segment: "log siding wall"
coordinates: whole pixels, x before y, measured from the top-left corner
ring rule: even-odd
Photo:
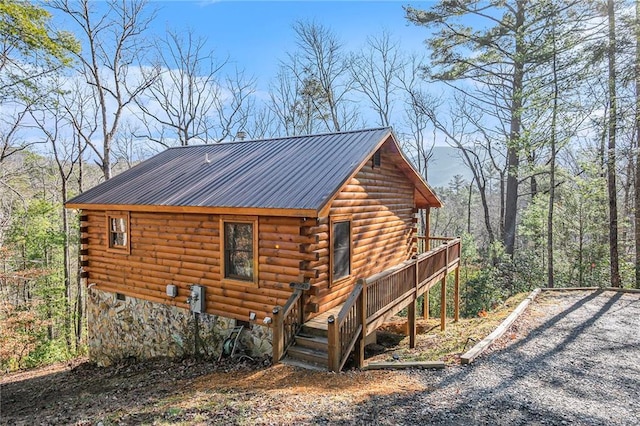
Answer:
[[[309,247],[308,251],[315,254],[319,259],[307,265],[318,270],[318,278],[312,279],[308,304],[311,317],[334,307],[344,302],[352,290],[356,280],[373,275],[408,259],[416,251],[414,238],[416,230],[414,192],[414,187],[403,172],[393,164],[389,155],[382,151],[381,165],[374,168],[370,160],[343,188],[331,205],[328,217],[320,218],[318,226],[311,229],[319,236],[319,242]],[[349,215],[352,220],[352,272],[349,279],[330,283],[330,216]]]
[[[256,312],[256,321],[261,323],[265,316],[270,316],[274,306],[283,305],[291,294],[289,282],[298,281],[303,274],[310,278],[315,277],[316,272],[300,270],[316,256],[299,252],[301,245],[316,241],[316,236],[301,235],[303,221],[298,218],[274,217],[259,217],[258,222],[258,252],[253,254],[258,258],[258,283],[238,284],[223,282],[221,278],[221,250],[220,215],[130,212],[130,253],[119,253],[108,250],[106,219],[107,212],[84,210],[82,223],[83,263],[89,284],[94,283],[101,290],[180,307],[188,309],[187,299],[190,284],[206,285],[207,313],[248,321],[250,312]],[[175,299],[166,295],[166,284],[175,284],[178,288],[178,295]]]

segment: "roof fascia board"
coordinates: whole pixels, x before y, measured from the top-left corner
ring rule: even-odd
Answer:
[[[170,213],[189,213],[212,214],[239,215],[270,216],[303,217],[311,218],[316,217],[316,211],[313,209],[296,209],[274,208],[223,207],[191,206],[142,205],[125,205],[103,204],[89,204],[67,203],[64,208],[71,209],[77,209],[91,211],[124,211]]]

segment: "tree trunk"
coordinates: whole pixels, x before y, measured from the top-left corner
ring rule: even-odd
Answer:
[[[76,317],[75,315],[76,322],[75,326],[76,348],[80,346],[82,339],[84,307],[83,288],[83,282],[81,273],[82,269],[79,240],[78,239],[77,262],[76,291]],[[82,146],[81,138],[78,138],[78,148],[79,152],[78,159],[78,190],[81,194],[83,190],[83,154],[84,150]]]
[[[471,235],[471,209],[472,195],[473,183],[475,179],[476,178],[472,178],[472,180],[469,185],[468,197],[467,204],[467,234]]]
[[[512,95],[510,113],[510,124],[507,157],[507,177],[505,207],[504,242],[506,253],[513,256],[514,252],[516,231],[518,195],[518,179],[519,157],[523,87],[524,65],[523,60],[525,56],[524,51],[524,42],[525,2],[521,0],[516,2],[517,6],[515,21],[516,34],[514,62]]]
[[[558,107],[558,97],[559,93],[557,67],[557,55],[555,33],[555,24],[552,30],[553,52],[552,63],[553,85],[553,104],[551,126],[551,138],[550,142],[551,146],[550,160],[549,195],[547,226],[547,256],[548,260],[547,271],[547,285],[550,289],[554,287],[554,262],[553,233],[553,223],[555,192],[555,172],[557,148],[556,131]]]
[[[611,273],[610,282],[612,287],[621,287],[621,282],[619,271],[618,242],[617,196],[616,177],[616,142],[617,120],[616,77],[617,77],[615,61],[616,57],[616,40],[614,0],[607,0],[607,7],[609,28],[608,37],[608,77],[609,99],[608,145],[607,167],[609,206],[609,232],[610,266]]]
[[[63,276],[65,292],[65,313],[64,326],[65,340],[68,352],[72,353],[72,342],[71,335],[72,327],[71,320],[72,316],[71,307],[71,295],[70,258],[70,251],[68,235],[69,235],[68,217],[68,213],[67,209],[63,207],[62,212],[63,242]],[[67,178],[61,170],[62,187],[61,189],[63,205],[67,200]]]
[[[635,284],[636,288],[640,289],[640,0],[636,0],[635,7],[635,16],[636,20],[635,25],[636,52],[635,63],[635,95],[636,99],[635,122],[636,150],[635,189],[635,198],[634,202],[635,206],[635,252],[636,256],[635,275]]]

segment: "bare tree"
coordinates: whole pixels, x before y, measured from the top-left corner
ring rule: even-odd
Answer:
[[[214,136],[214,140],[218,142],[228,138],[235,139],[239,132],[243,131],[248,125],[250,118],[254,112],[256,107],[253,95],[256,91],[255,84],[255,78],[246,76],[244,70],[236,68],[233,73],[226,76],[221,88],[221,95],[217,98],[216,111],[218,127],[217,133]]]
[[[15,154],[27,150],[42,141],[37,139],[26,137],[25,131],[29,126],[26,122],[31,110],[37,102],[31,99],[27,99],[22,102],[15,101],[4,107],[5,112],[0,118],[0,165],[9,157]]]
[[[311,134],[327,128],[319,125],[324,124],[323,114],[317,106],[321,100],[315,99],[319,94],[311,92],[309,86],[305,86],[305,82],[299,78],[302,74],[302,66],[296,56],[290,56],[287,64],[282,63],[275,79],[270,88],[270,100],[269,107],[276,119],[277,128],[283,133],[288,136],[304,134]]]
[[[351,78],[354,82],[354,89],[366,96],[372,108],[378,116],[380,126],[391,126],[391,117],[395,96],[399,89],[397,79],[405,65],[400,50],[399,42],[393,39],[389,33],[385,31],[378,36],[368,38],[364,49],[359,53],[352,55],[350,63]]]
[[[52,153],[60,184],[59,188],[62,205],[67,202],[70,183],[82,155],[83,147],[75,143],[72,132],[67,128],[71,122],[66,115],[64,105],[60,100],[67,94],[55,89],[50,91],[48,102],[44,102],[41,108],[30,111],[30,115],[37,128],[42,134]],[[72,344],[73,317],[80,318],[83,314],[76,309],[72,310],[73,290],[71,283],[72,267],[71,260],[70,225],[69,211],[64,206],[61,210],[63,247],[63,272],[65,307],[64,330],[67,347],[71,352]],[[64,83],[59,79],[54,79],[54,87],[63,87]],[[80,335],[76,335],[75,343],[77,347],[80,340]]]
[[[138,96],[142,94],[157,78],[157,71],[143,72],[142,68],[131,65],[149,50],[144,41],[144,35],[154,15],[146,12],[146,0],[128,0],[112,1],[105,7],[89,0],[72,1],[68,0],[53,0],[51,6],[63,13],[71,19],[77,28],[75,32],[86,47],[82,52],[76,55],[79,65],[78,71],[89,87],[95,100],[97,111],[90,115],[98,120],[87,128],[77,127],[77,131],[95,154],[106,181],[112,177],[112,144],[119,127],[123,115]],[[87,131],[94,132],[94,128],[99,133],[100,141],[86,135]]]
[[[296,79],[302,94],[306,96],[311,106],[328,131],[338,131],[345,130],[356,124],[358,116],[357,111],[346,96],[352,87],[352,82],[349,76],[349,65],[343,52],[343,48],[336,35],[329,28],[314,22],[307,22],[297,21],[293,27],[296,36],[298,51],[289,55],[289,61],[285,65]]]
[[[479,118],[476,111],[472,108],[468,108],[465,97],[455,96],[456,104],[450,108],[446,114],[447,121],[442,120],[438,114],[439,103],[427,98],[415,98],[415,107],[428,118],[436,129],[443,134],[447,143],[457,149],[465,164],[471,172],[480,196],[484,219],[484,223],[488,238],[489,245],[496,241],[493,216],[490,205],[489,198],[490,193],[489,182],[492,171],[497,171],[502,177],[506,173],[506,169],[500,169],[500,165],[505,163],[496,157],[498,154],[494,148],[489,134],[484,132],[483,128],[478,126]]]
[[[407,133],[403,135],[404,139],[410,141],[411,149],[416,155],[416,164],[425,179],[428,179],[429,162],[433,155],[433,149],[435,145],[435,133],[433,141],[429,142],[425,137],[430,120],[428,112],[436,109],[440,101],[430,97],[422,87],[421,69],[424,58],[413,55],[397,70],[397,88],[404,93],[404,110],[405,124],[409,129]]]
[[[246,126],[244,129],[246,136],[251,139],[261,139],[278,136],[278,134],[274,125],[276,120],[272,111],[268,106],[263,106],[255,109],[252,115],[252,119],[248,121]]]
[[[141,118],[146,130],[144,137],[165,146],[180,145],[185,146],[195,141],[200,143],[217,142],[227,138],[246,126],[253,104],[250,96],[255,92],[255,82],[253,78],[246,78],[244,72],[236,70],[234,74],[224,76],[223,72],[228,63],[228,57],[218,61],[213,51],[207,49],[207,40],[196,35],[191,29],[185,32],[168,31],[164,38],[157,40],[155,44],[157,63],[160,74],[150,86],[146,96],[136,99],[137,105],[143,113]]]
[[[185,146],[194,141],[206,142],[214,126],[212,114],[216,101],[216,97],[220,95],[219,82],[219,74],[227,60],[218,63],[212,51],[206,51],[206,39],[196,36],[191,29],[183,33],[168,31],[165,37],[156,41],[155,48],[158,65],[161,69],[160,75],[149,88],[146,96],[135,101],[144,114],[142,118],[147,130],[146,137],[165,146],[171,146],[177,141],[179,145]]]

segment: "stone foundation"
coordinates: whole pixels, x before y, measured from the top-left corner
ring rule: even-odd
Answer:
[[[114,293],[105,292],[92,287],[88,291],[87,311],[88,319],[88,342],[90,359],[99,365],[106,366],[126,358],[144,359],[159,357],[181,358],[195,355],[195,317],[190,311],[176,307],[129,297],[119,300]],[[221,352],[223,343],[236,324],[236,320],[214,315],[200,314],[198,326],[198,351],[201,356],[217,359]],[[243,330],[239,343],[240,349],[252,357],[268,356],[272,354],[272,333],[270,328],[253,324]]]

